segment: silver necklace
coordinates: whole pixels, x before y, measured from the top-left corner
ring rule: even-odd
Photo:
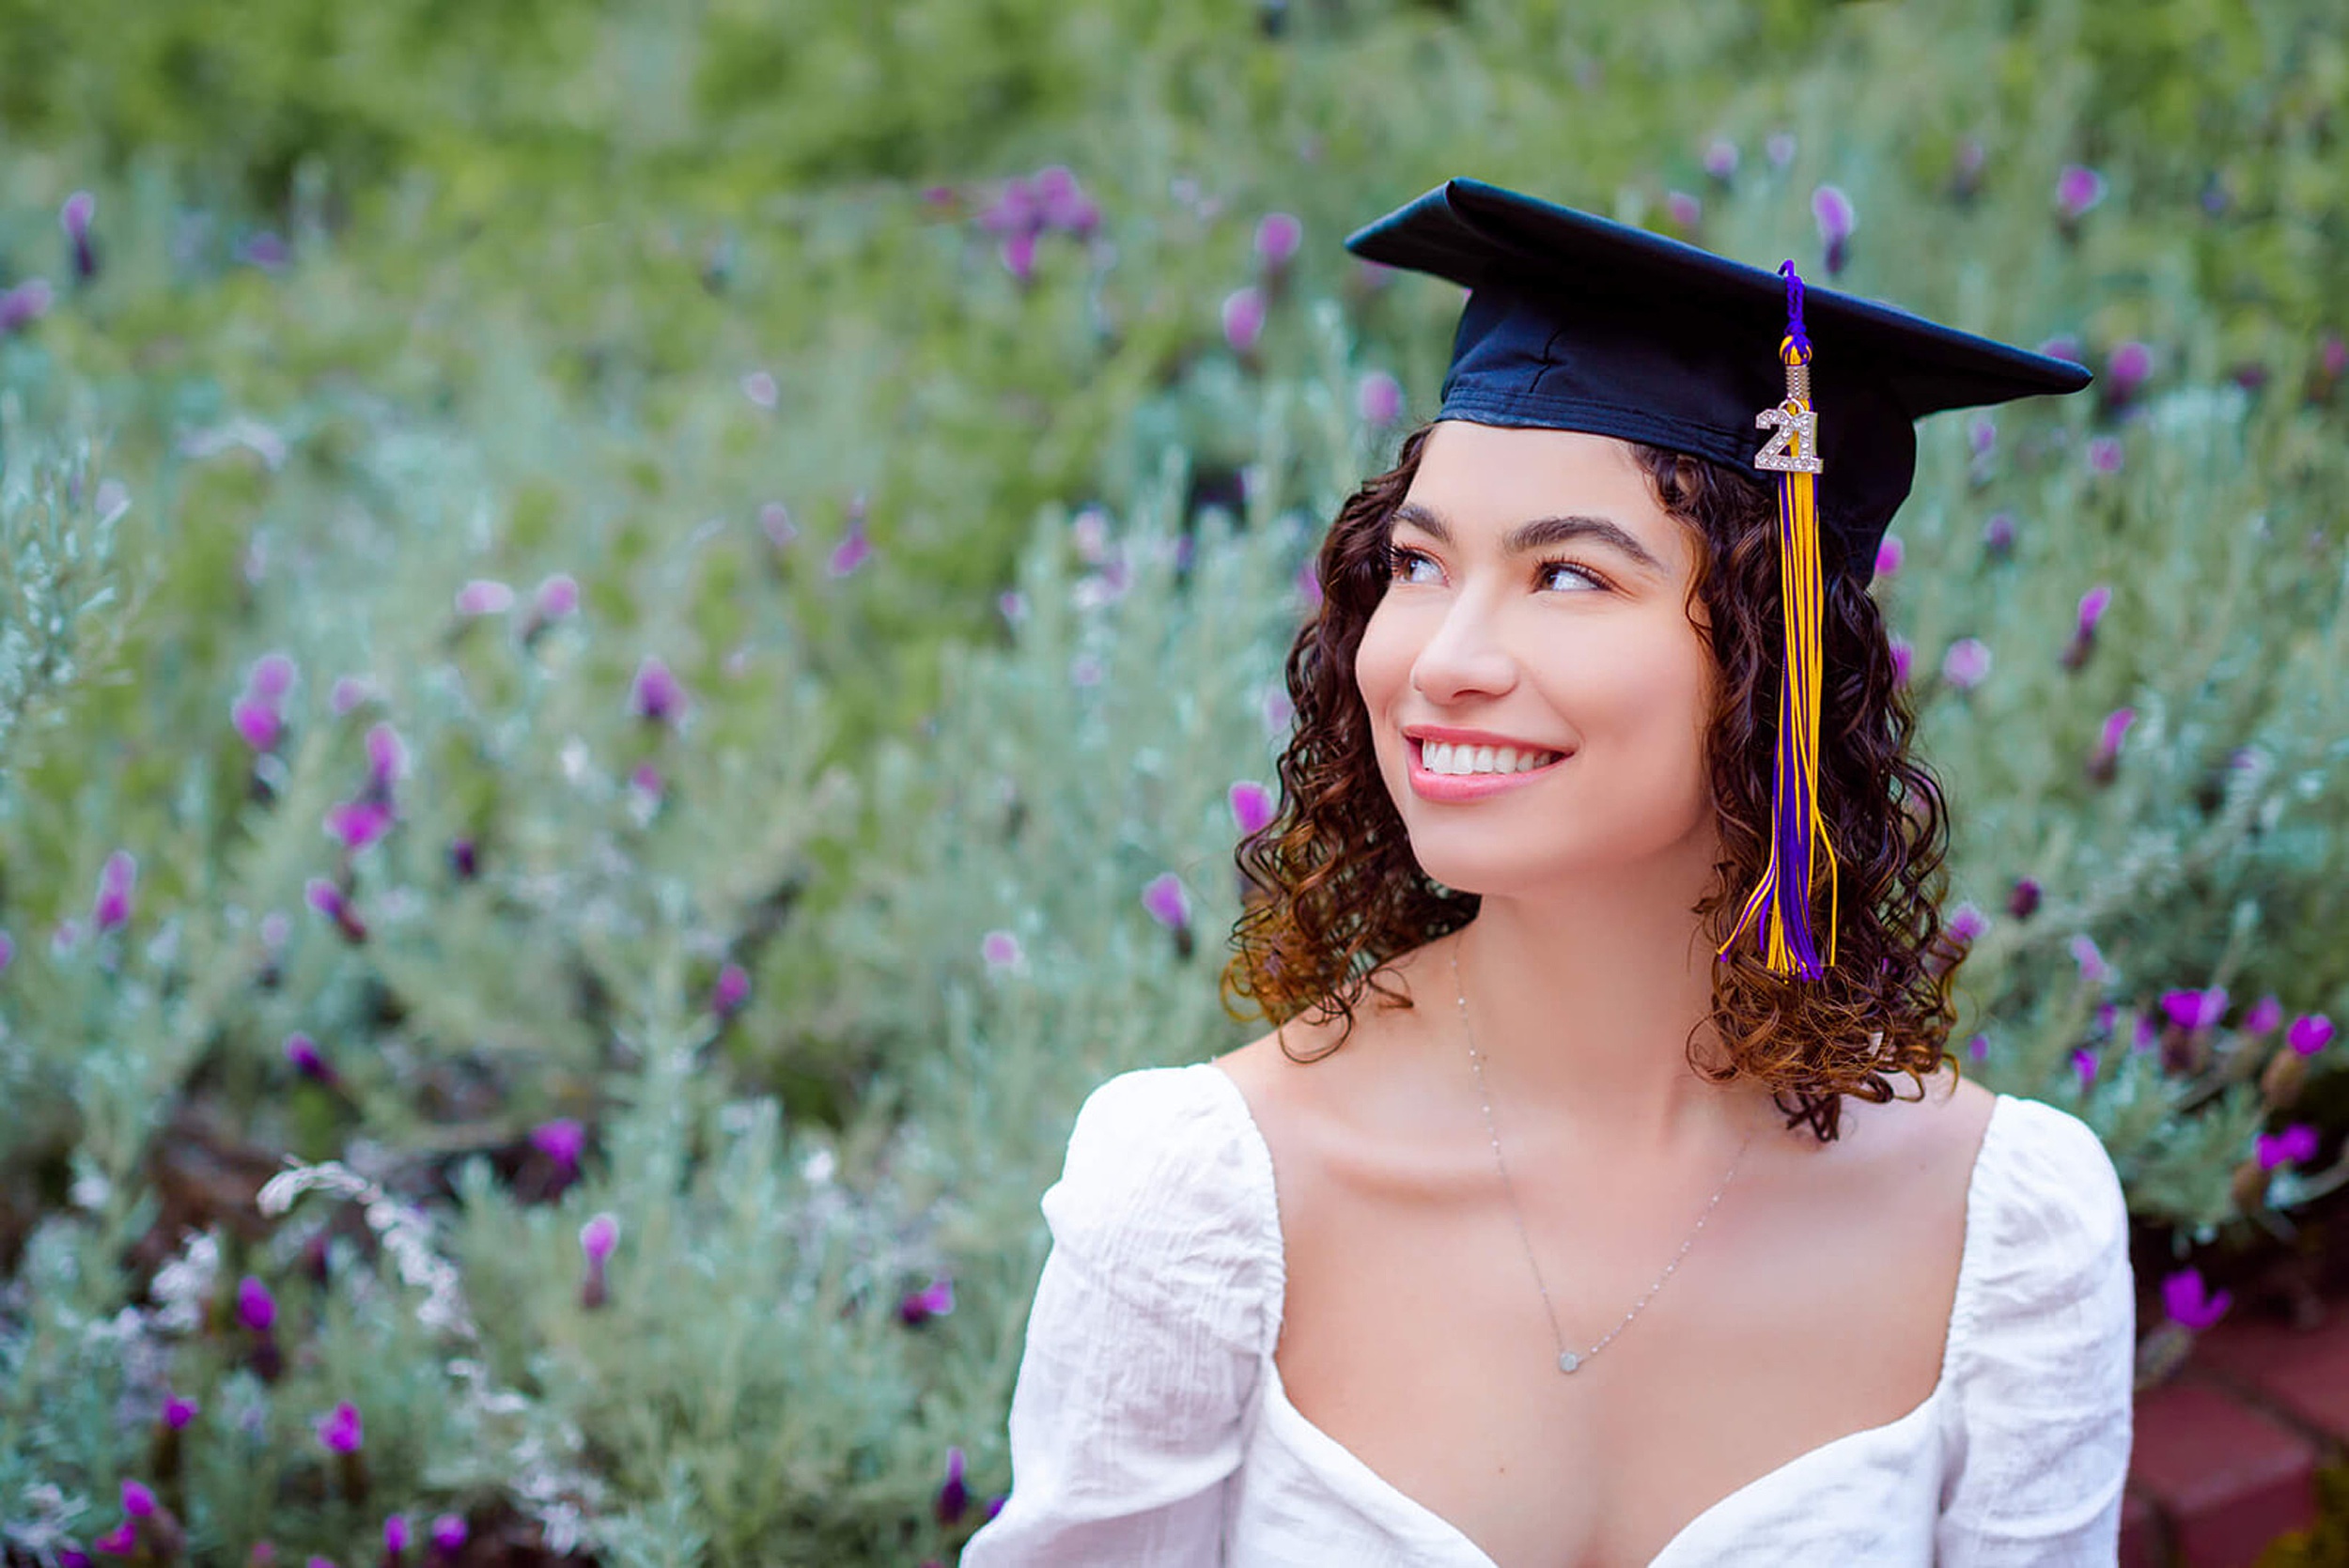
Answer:
[[[1749,1132],[1722,1182],[1675,1258],[1621,1321],[1595,1344],[1580,1354],[1565,1349],[1552,1305],[1532,1251],[1494,1126],[1481,1063],[1470,1027],[1465,997],[1457,970],[1457,940],[1451,947],[1451,961],[1460,1014],[1497,1163],[1537,1285],[1540,1289],[1558,1346],[1559,1370],[1569,1374],[1609,1344],[1646,1305],[1684,1258],[1715,1206],[1719,1203],[1755,1133]]]

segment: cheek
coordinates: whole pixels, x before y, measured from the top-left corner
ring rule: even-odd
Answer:
[[[1375,714],[1391,704],[1408,680],[1412,654],[1397,619],[1382,601],[1367,621],[1355,656],[1355,682],[1365,706]]]

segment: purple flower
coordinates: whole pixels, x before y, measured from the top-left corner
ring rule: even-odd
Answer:
[[[2151,1014],[2137,1014],[2134,1031],[2133,1048],[2141,1051],[2151,1049],[2159,1043],[2160,1030]]]
[[[2072,334],[2058,334],[2043,341],[2036,350],[2043,355],[2080,363],[2084,357],[2079,341]]]
[[[126,1514],[134,1518],[150,1518],[154,1516],[158,1507],[156,1496],[147,1485],[133,1479],[125,1479],[120,1484],[121,1504]]]
[[[330,808],[324,820],[327,834],[339,840],[347,851],[354,853],[363,850],[383,837],[395,821],[395,815],[389,806],[370,800],[339,803]]]
[[[2078,968],[2079,979],[2086,984],[2100,984],[2111,978],[2112,970],[2092,939],[2084,933],[2072,937],[2069,945],[2069,950]]]
[[[92,1541],[93,1550],[109,1555],[129,1555],[138,1549],[138,1541],[135,1524],[127,1518],[113,1530]]]
[[[90,235],[90,229],[95,209],[95,196],[85,189],[70,195],[60,209],[59,223],[72,249],[74,272],[78,279],[86,281],[94,277],[99,268]]]
[[[1968,1043],[1968,1051],[1971,1060],[1978,1062],[1985,1060],[1990,1043],[1986,1034],[1978,1032],[1970,1037]]]
[[[255,1277],[247,1276],[240,1281],[237,1295],[237,1308],[240,1320],[246,1327],[257,1333],[267,1333],[275,1322],[276,1307],[272,1296],[265,1285]]]
[[[11,963],[15,953],[15,944],[12,938],[5,931],[0,931],[0,972],[5,972]]]
[[[346,715],[362,703],[370,699],[374,695],[371,684],[363,677],[345,675],[336,678],[331,690],[330,706],[336,717]]]
[[[1295,579],[1297,590],[1308,609],[1316,609],[1323,603],[1324,594],[1315,560],[1307,559],[1299,564]]]
[[[861,517],[850,520],[842,536],[832,551],[828,563],[828,574],[834,579],[845,578],[854,572],[866,562],[874,551]]]
[[[761,529],[772,546],[778,550],[787,547],[798,536],[799,531],[793,521],[788,508],[780,501],[770,501],[760,505],[758,517]]]
[[[1143,903],[1152,918],[1170,929],[1181,929],[1190,925],[1190,908],[1188,892],[1175,873],[1169,872],[1153,878],[1145,887],[1143,893]]]
[[[404,1515],[396,1514],[385,1517],[382,1528],[383,1542],[386,1554],[396,1558],[407,1550],[411,1540],[410,1526]]]
[[[247,691],[250,697],[272,705],[279,703],[289,691],[297,672],[295,662],[283,652],[272,651],[257,660],[247,675]]]
[[[1265,214],[1256,226],[1253,239],[1253,251],[1260,262],[1269,271],[1276,273],[1285,269],[1299,251],[1301,241],[1301,224],[1296,216],[1287,212],[1274,211]]]
[[[1359,378],[1356,389],[1357,411],[1363,423],[1376,427],[1384,427],[1394,423],[1401,415],[1403,405],[1403,391],[1395,378],[1384,371],[1371,371]]]
[[[1015,178],[1006,181],[1001,189],[995,201],[979,214],[976,220],[983,228],[995,233],[1017,233],[1032,229],[1040,219],[1040,206],[1035,189],[1024,179]]]
[[[1098,210],[1083,192],[1076,176],[1067,166],[1055,164],[1037,170],[1031,186],[1034,221],[1046,227],[1062,229],[1081,236],[1091,232],[1098,224]]]
[[[337,1404],[330,1414],[316,1421],[315,1429],[321,1444],[334,1452],[347,1454],[355,1452],[361,1448],[363,1440],[363,1425],[360,1413],[352,1403],[345,1401]]]
[[[727,963],[722,969],[715,985],[712,1001],[712,1009],[721,1018],[729,1017],[738,1013],[747,999],[750,991],[750,980],[744,968],[737,963]]]
[[[2291,1125],[2283,1132],[2272,1136],[2261,1133],[2255,1141],[2257,1158],[2262,1170],[2270,1171],[2280,1165],[2290,1163],[2306,1163],[2313,1159],[2319,1151],[2319,1134],[2313,1126],[2303,1123]]]
[[[2123,467],[2124,455],[2123,447],[2119,439],[2108,436],[2091,438],[2086,449],[2088,463],[2092,470],[2102,474],[2115,474]]]
[[[1969,944],[1977,939],[1987,930],[1989,923],[1986,916],[1979,908],[1968,902],[1959,904],[1952,912],[1945,929],[1955,941]]]
[[[2043,896],[2042,885],[2034,878],[2027,876],[2016,879],[2013,886],[2008,902],[2008,913],[2017,920],[2029,919],[2039,908]]]
[[[1899,536],[1887,534],[1880,542],[1875,561],[1874,574],[1876,578],[1890,578],[1900,571],[1905,562],[1905,546]]]
[[[200,1411],[197,1402],[177,1395],[167,1397],[163,1417],[165,1425],[172,1430],[184,1430]]]
[[[2274,1031],[2282,1022],[2282,1008],[2279,998],[2271,994],[2262,998],[2246,1015],[2238,1027],[2243,1032],[2252,1035],[2263,1035]]]
[[[657,723],[671,722],[677,717],[685,702],[683,689],[666,664],[658,656],[646,655],[641,661],[632,681],[630,696],[630,707],[641,719]]]
[[[453,1553],[464,1545],[470,1531],[463,1517],[454,1513],[443,1513],[434,1518],[429,1529],[430,1539],[435,1548],[446,1553]]]
[[[1725,183],[1734,178],[1739,163],[1739,151],[1735,143],[1726,138],[1717,136],[1705,148],[1702,161],[1704,172],[1715,180]]]
[[[0,335],[19,331],[46,315],[54,302],[54,293],[49,284],[41,278],[31,278],[12,288],[0,292]]]
[[[2312,1056],[2323,1051],[2334,1036],[2335,1025],[2328,1017],[2318,1013],[2295,1017],[2287,1032],[2287,1041],[2293,1050],[2303,1056]]]
[[[2016,523],[2011,514],[2001,512],[1991,517],[1985,523],[1983,534],[1983,542],[1986,552],[1995,558],[2003,558],[2012,552],[2016,537]]]
[[[238,700],[231,707],[232,723],[241,737],[256,752],[267,753],[275,747],[282,730],[280,716],[274,707],[268,703],[246,697]]]
[[[1238,831],[1243,837],[1255,835],[1269,825],[1275,815],[1275,805],[1269,791],[1261,784],[1250,779],[1232,783],[1228,791],[1229,807]]]
[[[2107,191],[2107,181],[2099,171],[2078,164],[2067,164],[2060,172],[2055,190],[2055,200],[2060,214],[2067,224],[2076,222],[2103,200]]]
[[[388,793],[394,785],[406,777],[409,770],[409,753],[405,743],[395,727],[387,722],[380,722],[369,728],[366,740],[371,788]]]
[[[999,596],[998,608],[1007,623],[1016,626],[1021,623],[1027,618],[1029,608],[1026,596],[1017,589],[1005,591]]]
[[[2149,378],[2152,367],[2152,353],[2149,346],[2140,341],[2127,340],[2117,346],[2108,361],[2107,382],[2110,397],[2116,402],[2127,399]]]
[[[1825,266],[1830,276],[1841,272],[1847,259],[1848,242],[1856,222],[1856,214],[1848,196],[1834,184],[1822,184],[1814,190],[1812,200],[1812,211],[1825,252]]]
[[[2222,1018],[2228,1001],[2228,991],[2220,986],[2205,989],[2184,989],[2166,991],[2161,998],[2164,1012],[2172,1023],[2183,1029],[2197,1030],[2215,1027]]]
[[[959,1518],[968,1507],[969,1496],[965,1483],[965,1454],[959,1447],[949,1447],[945,1481],[939,1491],[936,1502],[937,1516],[941,1523],[952,1524]]]
[[[94,908],[93,922],[99,933],[118,928],[128,923],[132,914],[137,870],[136,859],[126,851],[118,849],[110,854],[101,870],[100,888]]]
[[[583,1125],[576,1119],[565,1117],[552,1120],[534,1127],[528,1137],[532,1145],[547,1157],[568,1176],[577,1171],[585,1141],[585,1132]]]
[[[908,1294],[901,1298],[899,1312],[901,1321],[909,1326],[917,1325],[932,1317],[949,1314],[954,1310],[955,1298],[951,1278],[937,1275],[924,1290]]]
[[[1268,736],[1279,737],[1288,731],[1295,718],[1294,703],[1285,691],[1276,688],[1266,693],[1261,703],[1260,717]]]
[[[2198,1269],[2187,1268],[2168,1275],[2162,1281],[2162,1293],[2167,1315],[2186,1327],[2199,1331],[2209,1328],[2225,1313],[2232,1300],[2231,1293],[2221,1291],[2212,1296]]]
[[[2099,783],[2108,783],[2116,772],[2118,759],[2126,736],[2134,723],[2134,707],[2124,706],[2112,711],[2104,722],[2088,767],[2090,777]]]
[[[1987,458],[1994,452],[1997,442],[1997,424],[1994,416],[1986,412],[1979,412],[1970,419],[1968,426],[1968,439],[1969,454],[1976,459]]]
[[[2099,622],[2109,606],[2113,592],[2109,585],[2097,584],[2081,597],[2077,609],[2077,634],[2083,638],[2092,635]]]
[[[1222,332],[1227,344],[1235,352],[1244,355],[1252,353],[1262,334],[1266,319],[1266,303],[1262,292],[1252,285],[1236,290],[1226,297],[1221,310]]]
[[[540,622],[550,622],[568,617],[578,607],[580,592],[576,580],[568,574],[559,573],[547,577],[535,591],[533,600],[533,613]]]
[[[639,764],[631,772],[630,781],[630,788],[653,805],[658,804],[665,787],[663,779],[658,768],[650,761]]]
[[[1072,685],[1088,688],[1098,685],[1106,676],[1106,668],[1098,657],[1090,653],[1081,653],[1071,660],[1070,675]]]
[[[1962,691],[1970,690],[1980,685],[1989,673],[1993,661],[1989,648],[1978,639],[1964,638],[1952,644],[1945,654],[1941,673],[1944,679],[1952,687]]]
[[[1906,686],[1910,681],[1914,661],[1914,647],[1906,639],[1895,636],[1890,640],[1889,646],[1896,685]]]
[[[740,378],[739,385],[743,396],[754,405],[762,409],[773,409],[779,400],[779,388],[774,377],[766,370],[749,372]]]
[[[283,1048],[286,1058],[302,1076],[321,1082],[333,1083],[334,1076],[313,1039],[305,1033],[297,1032],[287,1036]]]
[[[581,1229],[580,1241],[585,1259],[585,1273],[582,1283],[580,1299],[583,1310],[599,1310],[609,1300],[605,1264],[617,1243],[617,1221],[610,1213],[599,1213],[591,1218]]]
[[[982,938],[981,950],[982,959],[989,969],[1001,970],[1017,967],[1022,960],[1022,948],[1015,934],[1007,930],[996,929],[988,932]]]
[[[273,231],[264,229],[256,232],[243,240],[237,248],[238,259],[267,271],[277,271],[288,265],[290,259],[289,248],[282,238]]]
[[[2099,1065],[2095,1051],[2086,1048],[2081,1048],[2073,1052],[2072,1063],[2082,1088],[2087,1088],[2095,1079]]]
[[[515,595],[510,586],[495,580],[477,579],[467,582],[455,596],[455,610],[458,614],[472,617],[504,613],[513,605]]]
[[[1000,263],[1021,286],[1033,281],[1037,246],[1037,236],[1031,229],[1004,236],[998,243],[997,252]]]
[[[1664,199],[1664,210],[1668,223],[1683,235],[1694,233],[1702,224],[1703,203],[1696,195],[1677,190],[1668,191]]]

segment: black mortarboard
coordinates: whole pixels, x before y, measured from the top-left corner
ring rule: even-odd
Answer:
[[[1443,277],[1471,290],[1458,325],[1439,418],[1593,431],[1713,459],[1758,474],[1756,411],[1780,403],[1786,386],[1776,348],[1787,329],[1787,283],[1781,275],[1641,229],[1470,179],[1455,179],[1354,233],[1345,244],[1362,258]],[[1800,310],[1816,355],[1811,365],[1822,474],[1817,499],[1828,568],[1870,578],[1878,543],[1914,477],[1914,420],[1935,411],[2082,389],[2092,379],[2084,367],[1952,329],[1888,305],[1824,288],[1804,287]]]
[[[1785,659],[1778,718],[1771,859],[1719,955],[1752,931],[1769,970],[1816,980],[1834,960],[1836,855],[1816,792],[1825,572],[1869,580],[1882,535],[1914,480],[1914,420],[1931,412],[2085,387],[2092,378],[2082,366],[1954,330],[1859,297],[1806,287],[1790,261],[1772,273],[1659,235],[1470,179],[1455,179],[1349,236],[1346,247],[1368,260],[1441,276],[1470,290],[1456,330],[1438,418],[1607,434],[1778,477]],[[1811,907],[1823,863],[1830,896],[1826,962],[1816,954]]]

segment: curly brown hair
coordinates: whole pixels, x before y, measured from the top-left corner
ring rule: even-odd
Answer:
[[[1881,1104],[1893,1097],[1888,1074],[1921,1080],[1939,1072],[1955,1016],[1950,987],[1965,946],[1944,932],[1938,907],[1947,886],[1948,821],[1939,781],[1909,749],[1915,717],[1877,606],[1860,581],[1838,571],[1826,582],[1818,798],[1842,868],[1835,963],[1815,982],[1772,973],[1746,939],[1714,969],[1711,1019],[1729,1056],[1718,1069],[1697,1060],[1701,1020],[1688,1040],[1690,1066],[1717,1084],[1745,1079],[1769,1088],[1789,1126],[1807,1122],[1821,1143],[1838,1138],[1844,1094]],[[1431,424],[1407,435],[1395,466],[1365,482],[1342,506],[1318,553],[1322,603],[1293,642],[1284,669],[1296,726],[1278,765],[1282,801],[1271,823],[1240,842],[1235,855],[1251,891],[1221,980],[1226,1012],[1242,997],[1278,1027],[1311,1007],[1317,1022],[1345,1018],[1332,1052],[1350,1036],[1364,988],[1407,1008],[1409,1000],[1380,981],[1388,960],[1469,924],[1481,900],[1438,884],[1420,868],[1374,755],[1372,729],[1355,684],[1355,653],[1390,581],[1389,525],[1415,475]],[[1664,509],[1690,526],[1700,545],[1687,605],[1703,604],[1719,680],[1705,747],[1722,852],[1714,884],[1692,910],[1719,947],[1768,862],[1783,637],[1775,488],[1726,465],[1630,442]],[[1814,897],[1813,928],[1826,935],[1825,895]]]

